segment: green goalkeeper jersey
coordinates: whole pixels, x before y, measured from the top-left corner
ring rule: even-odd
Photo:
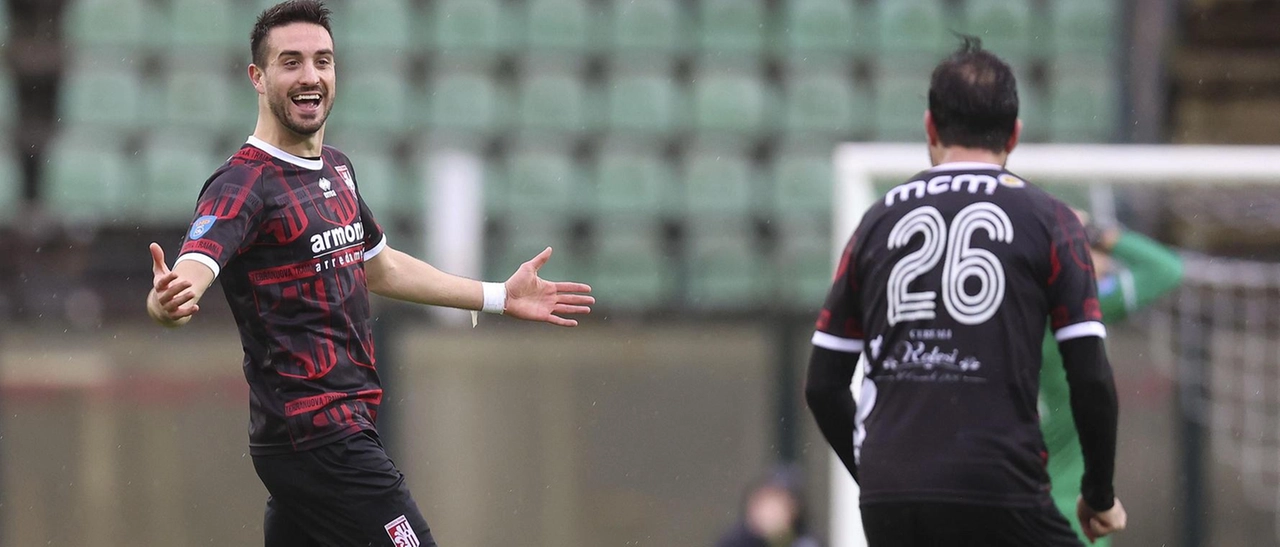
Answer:
[[[1085,539],[1075,515],[1084,469],[1083,457],[1070,407],[1069,389],[1061,356],[1052,333],[1047,333],[1043,343],[1043,361],[1040,379],[1040,413],[1042,434],[1049,453],[1048,470],[1052,484],[1052,493],[1055,503],[1072,524],[1080,538]],[[1182,263],[1177,255],[1157,242],[1136,233],[1125,232],[1116,241],[1111,254],[1118,263],[1112,273],[1098,280],[1098,290],[1100,305],[1105,323],[1114,324],[1176,287],[1182,279]],[[1103,538],[1093,545],[1109,545],[1109,538]]]

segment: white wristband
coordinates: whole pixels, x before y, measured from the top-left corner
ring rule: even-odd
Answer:
[[[483,294],[483,302],[482,311],[488,313],[503,314],[505,310],[507,293],[504,283],[498,283],[482,282]]]

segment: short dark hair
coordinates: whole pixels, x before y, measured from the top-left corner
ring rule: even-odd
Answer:
[[[961,35],[963,42],[958,50],[939,64],[932,73],[928,99],[928,107],[941,144],[1002,152],[1015,128],[1019,107],[1016,80],[1010,67],[998,57],[982,48],[980,39],[973,36]]]
[[[250,43],[253,63],[262,68],[266,63],[267,48],[266,39],[271,29],[299,22],[316,24],[321,26],[332,35],[330,21],[331,11],[319,0],[287,0],[267,9],[260,14],[251,32]]]

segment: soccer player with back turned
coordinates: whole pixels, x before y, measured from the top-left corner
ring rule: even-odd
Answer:
[[[258,95],[258,122],[248,142],[208,179],[199,195],[195,217],[171,270],[158,244],[151,245],[155,281],[146,301],[149,315],[164,326],[184,326],[199,309],[199,300],[216,277],[221,280],[245,350],[244,372],[250,388],[250,451],[257,473],[270,494],[263,530],[267,547],[415,547],[436,544],[400,473],[381,445],[375,425],[383,393],[376,368],[368,292],[417,303],[491,312],[564,326],[578,323],[561,315],[588,313],[593,302],[588,285],[542,281],[537,270],[551,257],[549,248],[522,266],[504,283],[484,283],[447,274],[393,248],[360,194],[357,168],[341,151],[323,144],[325,122],[335,99],[339,59],[331,36],[328,10],[316,0],[291,0],[263,11],[252,30],[249,78]]]
[[[1126,515],[1112,488],[1118,412],[1087,236],[1076,214],[1063,203],[1003,168],[1021,133],[1015,80],[1009,66],[968,37],[962,48],[939,64],[932,73],[925,124],[932,167],[894,188],[866,212],[844,251],[814,334],[806,397],[820,429],[860,486],[863,526],[871,546],[938,546],[1009,547],[1081,545],[1064,516],[1053,504],[1037,410],[1042,338],[1048,325],[1061,350],[1085,464],[1076,516],[1095,537],[1124,528]],[[849,391],[856,365],[865,351],[868,364],[857,405]]]

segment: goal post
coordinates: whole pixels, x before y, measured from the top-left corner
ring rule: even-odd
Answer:
[[[1280,147],[1264,146],[1044,144],[1020,145],[1010,156],[1006,167],[1031,181],[1052,180],[1054,184],[1091,186],[1109,183],[1149,185],[1231,185],[1280,182]],[[833,154],[834,170],[832,240],[831,256],[833,263],[838,260],[848,239],[856,228],[863,214],[879,197],[874,183],[888,179],[897,183],[930,167],[926,144],[922,142],[907,144],[883,143],[849,143],[838,145]],[[830,457],[830,535],[832,547],[862,547],[866,545],[858,512],[858,489],[833,453]],[[1201,370],[1186,370],[1185,366],[1204,367],[1180,355],[1180,375],[1189,374],[1199,379]],[[1197,542],[1199,533],[1194,522],[1181,533],[1189,546]],[[860,385],[864,366],[860,364],[852,386]],[[1203,477],[1187,477],[1192,490]],[[1199,473],[1197,463],[1190,463],[1184,469]],[[1201,454],[1185,454],[1184,459],[1197,461]],[[1191,446],[1201,451],[1198,438]],[[1194,514],[1194,507],[1185,507]],[[859,390],[852,389],[856,398]]]

